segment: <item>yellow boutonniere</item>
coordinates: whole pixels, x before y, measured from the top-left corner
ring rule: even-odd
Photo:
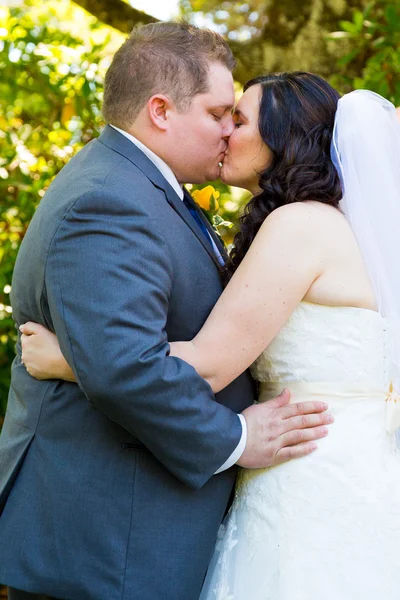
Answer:
[[[214,189],[214,186],[209,185],[199,190],[195,190],[192,194],[192,196],[196,202],[203,210],[207,212],[216,213],[219,209],[219,204],[218,200],[220,196],[220,192]]]
[[[229,228],[233,227],[233,223],[229,221],[224,220],[218,213],[220,205],[219,204],[220,192],[210,185],[209,185],[199,190],[192,191],[192,196],[204,213],[213,227],[217,234],[221,237],[221,232],[219,231],[219,227]]]

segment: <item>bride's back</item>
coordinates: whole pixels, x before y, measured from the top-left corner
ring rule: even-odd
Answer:
[[[320,202],[303,202],[300,210],[308,211],[310,215],[309,235],[316,236],[321,257],[321,274],[312,284],[303,299],[317,304],[335,306],[346,306],[377,310],[376,301],[363,259],[354,234],[344,215],[338,209]],[[298,210],[300,202],[295,205],[284,206],[286,211],[291,209]]]
[[[252,365],[252,374],[257,381],[270,383],[263,391],[268,399],[279,393],[281,387],[285,383],[293,393],[293,382],[343,382],[355,384],[359,382],[377,385],[383,389],[389,383],[386,324],[377,311],[373,290],[354,234],[344,215],[338,209],[320,202],[299,202],[279,208],[281,218],[272,219],[273,226],[280,230],[270,234],[278,233],[282,240],[288,221],[295,219],[304,229],[304,238],[312,239],[312,246],[320,259],[321,265],[318,276],[311,285],[300,303],[265,350]],[[292,247],[294,262],[296,249]],[[271,383],[278,385],[271,388]]]

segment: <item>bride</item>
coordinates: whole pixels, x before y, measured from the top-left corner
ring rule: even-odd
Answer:
[[[192,364],[217,392],[251,365],[252,374],[259,383],[259,403],[275,397],[284,385],[291,390],[291,402],[318,399],[327,401],[335,419],[329,436],[319,442],[317,452],[268,469],[242,469],[237,483],[234,501],[221,528],[200,599],[205,600],[354,600],[399,599],[398,582],[400,515],[400,461],[395,451],[394,432],[399,424],[395,391],[400,371],[400,268],[396,250],[400,223],[400,128],[393,105],[372,92],[357,91],[340,98],[336,91],[318,76],[301,72],[262,76],[248,83],[234,113],[236,128],[230,139],[221,174],[223,181],[247,189],[254,195],[246,208],[226,272],[227,287],[198,335],[192,341],[171,343],[171,353]],[[61,354],[55,336],[37,324],[23,326],[23,359],[30,373],[39,378],[74,378]]]

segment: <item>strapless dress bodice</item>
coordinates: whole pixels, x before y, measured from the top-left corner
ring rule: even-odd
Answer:
[[[367,309],[321,305],[303,301],[297,307],[279,333],[268,347],[254,363],[251,368],[252,375],[257,381],[266,383],[319,382],[337,382],[355,385],[359,383],[386,388],[390,379],[388,352],[388,331],[384,320],[379,313]]]

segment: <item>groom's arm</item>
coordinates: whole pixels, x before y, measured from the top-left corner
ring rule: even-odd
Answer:
[[[62,351],[72,368],[79,385],[93,405],[136,437],[177,477],[193,488],[201,487],[229,457],[238,445],[242,434],[240,420],[234,412],[216,402],[210,386],[186,363],[170,355],[165,329],[173,275],[168,248],[155,222],[139,209],[130,208],[130,215],[116,209],[114,199],[103,194],[80,198],[60,226],[50,250],[46,271],[46,293],[55,329]]]

